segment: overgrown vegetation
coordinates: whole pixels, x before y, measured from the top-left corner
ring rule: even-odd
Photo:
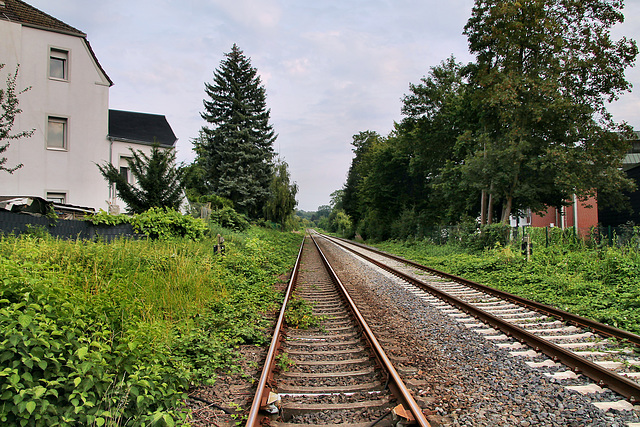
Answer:
[[[428,239],[403,242],[391,241],[378,244],[381,249],[401,255],[434,268],[504,290],[633,332],[640,333],[640,249],[633,235],[625,238],[626,246],[599,244],[595,241],[586,242],[558,229],[551,229],[548,248],[544,229],[530,230],[534,243],[532,255],[528,263],[521,252],[519,244],[505,245],[498,243],[485,249],[452,242],[446,245],[437,245]],[[636,230],[635,238],[640,235],[640,230]]]
[[[226,241],[226,256],[213,255],[213,240],[203,237],[197,242],[187,238],[137,241],[120,240],[109,244],[83,241],[72,242],[29,236],[0,238],[0,357],[2,364],[0,375],[0,422],[5,425],[173,425],[186,419],[188,413],[181,407],[188,388],[199,383],[214,383],[217,372],[236,370],[236,347],[241,344],[263,344],[266,340],[263,331],[267,325],[260,313],[274,309],[281,300],[281,295],[270,286],[293,265],[300,242],[300,235],[253,228],[241,234],[222,228]]]
[[[290,327],[298,329],[307,329],[319,326],[320,322],[322,318],[313,314],[313,304],[293,294],[290,299],[287,305],[287,309],[285,313],[285,322]]]

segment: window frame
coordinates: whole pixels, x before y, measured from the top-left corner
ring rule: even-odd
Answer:
[[[120,175],[123,176],[123,169],[126,169],[126,182],[129,184],[134,184],[134,180],[129,163],[129,161],[131,161],[134,159],[130,156],[122,155],[119,156],[118,168]]]
[[[48,75],[49,79],[58,81],[69,82],[69,72],[70,68],[69,66],[70,50],[51,46],[49,48],[48,71]],[[52,76],[52,61],[54,59],[62,61],[62,65],[63,77]]]
[[[47,150],[58,151],[69,151],[69,118],[67,117],[55,115],[47,115],[46,128],[46,135],[45,142]],[[56,146],[50,146],[51,133],[50,126],[53,123],[58,123],[63,124],[62,141],[62,147]]]
[[[46,191],[45,195],[45,199],[48,201],[53,201],[51,202],[62,204],[66,204],[68,199],[68,192],[64,191]],[[62,196],[60,197],[54,197],[56,196]]]

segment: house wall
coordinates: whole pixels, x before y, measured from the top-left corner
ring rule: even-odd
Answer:
[[[19,96],[20,107],[23,111],[14,124],[13,133],[31,129],[36,130],[31,137],[13,141],[6,153],[9,166],[21,163],[25,165],[11,175],[3,174],[0,193],[6,195],[28,195],[46,197],[47,192],[64,192],[67,196],[65,203],[106,209],[110,190],[95,164],[109,161],[108,120],[109,82],[95,62],[83,38],[24,26],[6,21],[0,20],[0,57],[2,62],[7,64],[0,74],[0,84],[5,84],[7,74],[15,71],[16,64],[21,64],[16,87],[20,89],[31,86],[30,90]],[[47,116],[62,117],[68,119],[68,148],[64,150],[46,149]],[[60,81],[49,78],[49,55],[51,47],[68,50],[68,81]]]
[[[531,226],[536,227],[542,227],[553,226],[563,228],[574,227],[574,203],[569,206],[565,207],[564,212],[552,207],[548,208],[546,214],[533,214],[531,220]],[[591,227],[597,226],[598,222],[598,215],[597,202],[595,198],[591,197],[583,202],[578,199],[578,206],[577,210],[578,216],[578,228],[581,234],[588,233]]]

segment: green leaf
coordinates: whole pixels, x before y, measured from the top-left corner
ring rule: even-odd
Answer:
[[[35,402],[34,401],[30,401],[26,403],[26,408],[30,415],[31,414],[32,414],[36,407],[37,406]]]
[[[79,359],[83,360],[87,354],[89,350],[89,348],[87,347],[82,347],[78,349],[76,353]]]
[[[35,398],[39,398],[46,392],[46,388],[41,386],[37,386],[34,390],[34,396]]]
[[[19,316],[18,321],[21,325],[24,328],[28,327],[31,323],[33,319],[31,316],[24,314]]]
[[[163,416],[163,420],[164,420],[168,427],[172,427],[176,424],[175,423],[172,416],[169,414],[164,414]]]

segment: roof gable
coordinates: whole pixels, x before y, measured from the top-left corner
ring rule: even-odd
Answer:
[[[0,5],[0,19],[20,23],[24,25],[47,30],[80,36],[81,37],[86,37],[86,34],[79,30],[51,16],[28,4],[20,0],[4,0],[4,7]]]
[[[89,42],[85,33],[45,13],[21,0],[0,0],[0,20],[18,23],[24,26],[42,30],[56,32],[79,37],[83,39],[88,50],[100,72],[104,75],[110,86],[112,86],[113,82],[102,67],[95,54]]]
[[[152,114],[115,110],[109,110],[109,138],[122,141],[150,145],[157,143],[161,146],[168,147],[173,147],[177,139],[165,116]]]

